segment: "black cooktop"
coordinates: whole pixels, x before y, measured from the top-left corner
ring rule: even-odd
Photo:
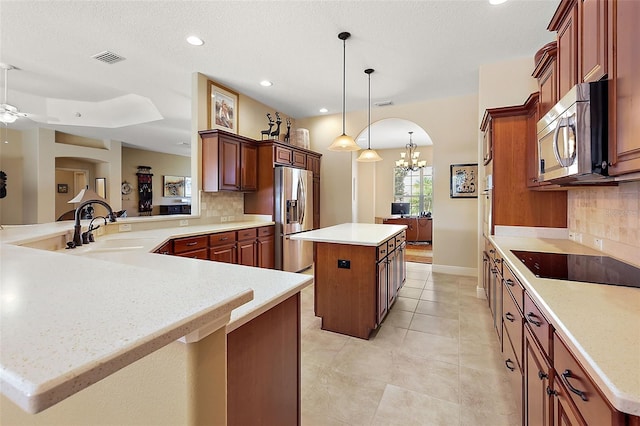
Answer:
[[[631,265],[606,256],[552,253],[511,250],[528,268],[537,278],[545,278],[624,286],[640,288],[640,268]]]

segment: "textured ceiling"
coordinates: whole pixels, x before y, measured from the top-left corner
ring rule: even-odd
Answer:
[[[367,80],[363,70],[370,67],[377,71],[372,75],[372,102],[391,100],[395,105],[477,92],[479,65],[517,57],[530,57],[554,36],[545,29],[558,4],[558,0],[512,0],[504,5],[490,6],[487,0],[405,1],[0,1],[0,61],[20,68],[10,72],[8,101],[24,112],[55,117],[45,98],[93,102],[103,102],[131,94],[150,99],[164,119],[120,128],[44,125],[79,135],[120,140],[131,145],[173,153],[188,153],[188,148],[177,144],[190,139],[190,96],[192,72],[200,72],[222,84],[296,118],[320,115],[318,109],[325,106],[332,113],[340,113],[342,106],[342,41],[336,37],[341,30],[353,33],[347,44],[347,110],[367,109]],[[107,49],[127,59],[111,66],[90,57]],[[184,39],[193,33],[205,40],[204,47],[188,46]],[[10,127],[23,128],[33,122],[23,119]],[[273,81],[274,85],[266,88],[258,85],[263,78]],[[404,130],[398,147],[408,142]]]

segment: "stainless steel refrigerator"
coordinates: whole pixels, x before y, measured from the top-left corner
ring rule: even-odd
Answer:
[[[308,241],[296,241],[289,238],[293,234],[313,229],[313,179],[311,171],[286,167],[275,167],[275,205],[276,241],[275,248],[276,268],[286,271],[298,272],[310,267],[313,262],[313,243]]]

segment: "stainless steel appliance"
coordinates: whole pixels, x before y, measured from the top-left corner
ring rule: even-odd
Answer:
[[[513,254],[524,263],[527,267],[536,277],[541,278],[576,281],[611,285],[635,287],[640,288],[640,269],[632,265],[607,256],[538,252],[512,250]]]
[[[537,124],[538,158],[538,172],[540,181],[549,181],[560,183],[601,180],[606,178],[608,161],[607,124],[607,80],[595,82],[576,84]]]
[[[290,235],[313,229],[313,183],[311,171],[286,167],[275,167],[275,212],[276,232],[276,268],[286,271],[297,272],[309,268],[313,262],[313,243],[309,241],[299,241],[291,240]]]

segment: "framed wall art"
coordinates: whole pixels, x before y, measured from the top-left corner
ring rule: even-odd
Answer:
[[[169,176],[165,175],[163,178],[163,197],[183,197],[185,193],[185,177],[177,176]]]
[[[239,100],[238,93],[217,84],[209,80],[208,90],[209,118],[209,129],[221,129],[236,134],[238,133],[238,106]]]
[[[474,164],[452,164],[450,167],[450,198],[478,198],[478,163]]]
[[[68,184],[57,184],[57,192],[60,193],[68,193]]]

